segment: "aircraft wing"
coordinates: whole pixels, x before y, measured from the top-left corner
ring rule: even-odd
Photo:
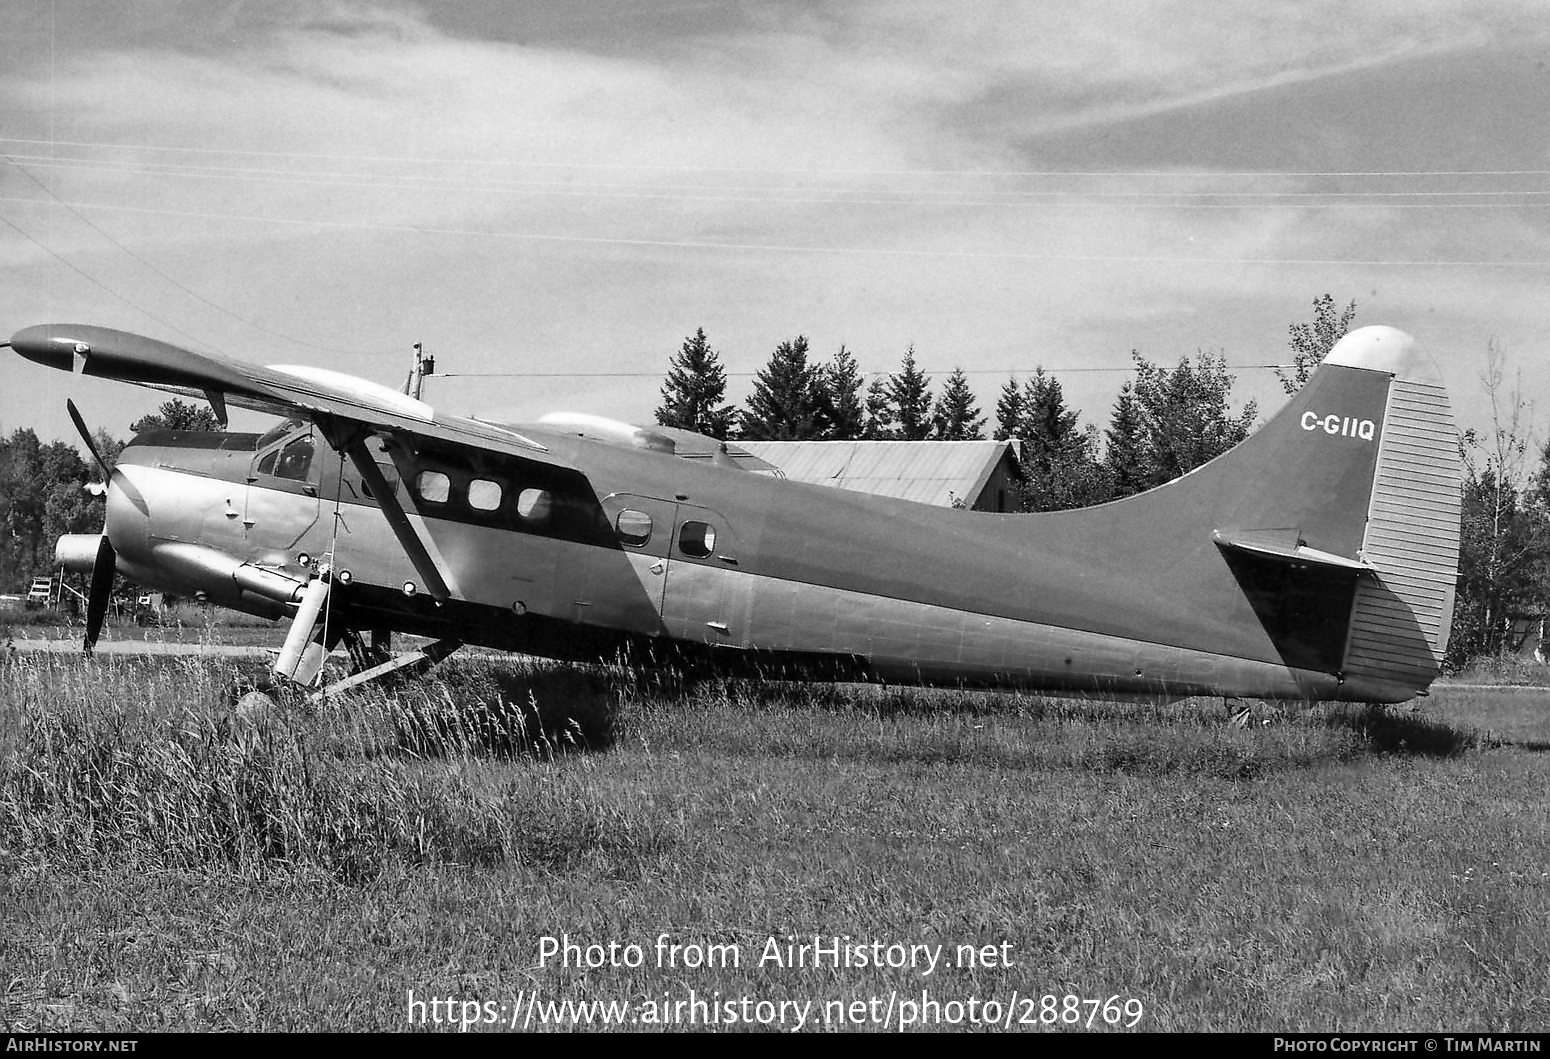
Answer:
[[[9,345],[23,357],[43,365],[88,376],[120,381],[207,398],[222,419],[223,403],[286,417],[306,418],[323,425],[342,422],[397,434],[409,434],[516,455],[575,470],[544,446],[507,427],[434,412],[432,406],[379,384],[320,368],[251,365],[216,355],[198,353],[155,339],[92,325],[54,324],[28,327],[14,334]]]
[[[399,443],[397,448],[413,449],[421,438],[511,455],[557,467],[584,478],[580,470],[542,445],[509,428],[455,416],[437,415],[430,405],[384,386],[329,370],[310,367],[256,366],[209,354],[203,354],[143,336],[91,325],[57,324],[30,327],[16,333],[8,344],[22,357],[55,369],[205,397],[223,421],[227,403],[268,413],[311,420],[332,446],[346,455],[372,489],[383,514],[432,598],[444,600],[454,596],[447,574],[409,518],[364,444],[367,434],[387,435]]]

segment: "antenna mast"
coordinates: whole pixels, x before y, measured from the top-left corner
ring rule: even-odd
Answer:
[[[428,354],[424,351],[422,343],[413,344],[414,358],[403,392],[417,400],[421,399],[424,376],[435,374],[435,361],[434,354]]]

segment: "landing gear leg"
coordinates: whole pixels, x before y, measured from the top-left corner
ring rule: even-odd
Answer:
[[[304,686],[315,684],[327,654],[327,647],[321,642],[319,620],[330,590],[330,580],[326,573],[315,578],[307,584],[280,653],[273,666],[274,673]]]

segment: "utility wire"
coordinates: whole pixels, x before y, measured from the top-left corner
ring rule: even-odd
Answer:
[[[426,235],[467,236],[528,241],[680,249],[924,258],[1114,264],[1247,265],[1291,267],[1519,268],[1550,269],[1550,260],[1295,259],[1077,254],[1049,254],[1013,251],[961,251],[874,247],[833,247],[572,235],[501,231],[419,225],[285,218],[210,211],[174,210],[89,203],[70,203],[72,207],[155,215],[333,229],[396,232]],[[0,195],[0,201],[37,204],[40,200]]]
[[[1207,178],[1327,178],[1547,176],[1550,170],[1386,170],[1364,171],[1317,170],[1299,171],[1286,170],[1202,171],[1172,170],[1033,170],[781,167],[720,166],[674,163],[562,161],[527,159],[495,159],[338,154],[64,140],[0,137],[0,142],[52,147],[71,147],[238,156],[398,163],[406,165],[453,165],[606,170],[835,175],[1124,178],[1202,179]]]
[[[245,318],[189,288],[114,238],[78,211],[74,205],[61,199],[55,192],[11,156],[0,153],[0,157],[48,195],[52,201],[65,209],[99,236],[150,271],[190,297],[236,321],[274,338],[319,351],[360,355],[377,355],[380,351],[349,350],[319,345],[270,329]],[[220,351],[212,343],[211,348]],[[187,332],[178,331],[188,337]]]
[[[900,206],[926,208],[1080,208],[1168,210],[1242,210],[1264,206],[1306,209],[1537,209],[1550,207],[1547,201],[1505,201],[1550,198],[1550,190],[1376,191],[1259,192],[1249,191],[1144,192],[1140,191],[935,191],[891,192],[884,189],[835,189],[823,195],[804,189],[678,185],[665,187],[615,184],[571,184],[531,181],[470,182],[451,178],[413,178],[336,173],[181,166],[1,155],[15,166],[143,176],[385,190],[411,190],[557,197],[704,202],[755,202],[780,205]],[[1432,200],[1489,199],[1497,201],[1388,201],[1421,198]]]
[[[737,188],[646,188],[624,185],[563,186],[552,183],[472,183],[431,178],[371,177],[364,181],[349,174],[309,174],[268,171],[211,171],[189,167],[138,167],[109,164],[25,160],[29,167],[194,180],[222,180],[332,188],[363,188],[381,191],[430,191],[568,198],[619,198],[623,200],[673,200],[677,202],[752,202],[773,205],[895,206],[944,209],[1017,208],[1034,209],[1312,209],[1550,209],[1550,202],[1520,202],[1526,198],[1548,198],[1550,192],[1532,188],[1524,191],[1236,191],[1154,192],[1130,191],[1037,192],[967,192],[979,198],[951,198],[966,192],[940,191],[890,192],[877,189],[836,189],[829,194],[793,194],[785,189]],[[1497,202],[1435,202],[1453,198],[1490,198]],[[1428,198],[1434,202],[1391,202],[1408,198]],[[0,154],[19,167],[17,159]],[[1230,200],[1226,202],[1201,202],[1197,200]]]
[[[194,343],[203,345],[203,341],[104,284],[2,215],[0,221],[83,278],[106,293]]]

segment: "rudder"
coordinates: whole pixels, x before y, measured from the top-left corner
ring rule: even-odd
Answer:
[[[1360,557],[1375,573],[1359,579],[1343,667],[1350,689],[1377,698],[1406,698],[1436,677],[1446,651],[1455,596],[1460,530],[1461,476],[1457,434],[1446,391],[1431,362],[1420,354],[1410,336],[1389,328],[1362,328],[1338,342],[1326,362],[1393,373]]]

